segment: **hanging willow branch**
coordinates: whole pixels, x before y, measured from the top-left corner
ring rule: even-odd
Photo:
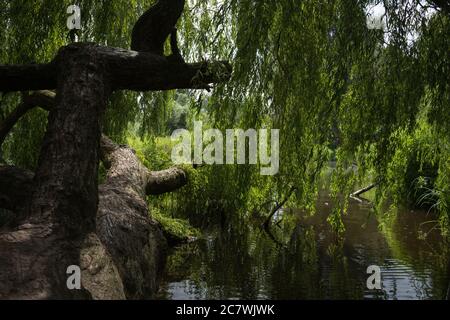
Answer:
[[[270,228],[270,226],[273,216],[286,204],[297,189],[296,187],[291,187],[291,188],[288,194],[285,199],[281,202],[277,204],[265,221],[263,225],[264,229],[269,230]]]

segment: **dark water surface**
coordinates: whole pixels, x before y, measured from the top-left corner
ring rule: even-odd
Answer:
[[[278,218],[283,220],[279,225],[272,228],[273,234],[269,235],[256,226],[242,225],[237,228],[210,232],[203,240],[176,248],[170,255],[158,299],[371,299],[445,299],[449,281],[449,245],[440,235],[432,216],[422,211],[402,211],[393,219],[377,219],[371,211],[370,205],[351,202],[348,215],[343,219],[347,230],[340,241],[331,230],[326,220],[331,210],[327,195],[322,194],[319,201],[317,214],[309,217],[298,211],[281,212]],[[379,265],[382,271],[382,290],[368,290],[366,283],[368,276],[367,267],[371,265]]]

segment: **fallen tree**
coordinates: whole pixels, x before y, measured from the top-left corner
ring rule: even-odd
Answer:
[[[0,167],[0,206],[15,212],[15,220],[0,233],[0,298],[39,299],[137,299],[150,298],[157,288],[158,275],[164,262],[165,241],[156,223],[150,218],[145,198],[148,194],[159,194],[172,191],[186,183],[186,174],[177,168],[159,172],[150,172],[140,163],[131,149],[117,145],[107,138],[101,136],[101,125],[109,97],[114,90],[132,90],[139,91],[176,89],[180,88],[209,89],[210,85],[228,80],[232,70],[227,62],[205,62],[190,64],[151,52],[139,52],[101,46],[91,43],[77,43],[61,48],[51,63],[16,66],[0,66],[0,91],[15,91],[56,90],[56,95],[49,94],[51,103],[23,99],[23,104],[8,117],[8,122],[1,125],[3,137],[33,104],[49,109],[47,132],[43,140],[37,171],[31,172],[12,167]],[[72,265],[80,266],[82,270],[82,289],[70,290],[67,286],[67,268]],[[109,169],[106,183],[98,187],[98,167],[101,158]],[[179,8],[181,0],[160,0],[168,10]],[[164,15],[151,17],[166,23]],[[148,41],[162,38],[156,35]],[[148,30],[148,34],[159,32],[155,30]]]
[[[379,183],[375,183],[368,186],[358,190],[351,194],[350,193],[350,198],[358,202],[362,203],[366,202],[370,202],[370,201],[361,197],[364,193],[366,193],[375,188],[379,185]]]
[[[175,168],[160,172],[151,172],[140,163],[133,150],[125,146],[119,146],[103,135],[101,142],[101,149],[103,161],[108,166],[107,180],[99,189],[99,208],[97,218],[97,234],[110,253],[118,269],[124,285],[126,296],[131,299],[149,298],[157,289],[158,276],[161,272],[165,261],[166,240],[155,221],[150,218],[146,200],[146,195],[159,194],[175,190],[185,185],[187,181],[186,174],[181,169]]]

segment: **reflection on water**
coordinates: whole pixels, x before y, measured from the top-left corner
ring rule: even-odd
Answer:
[[[318,202],[318,213],[311,218],[298,211],[283,212],[281,223],[273,228],[273,236],[269,236],[258,227],[246,225],[213,232],[203,240],[178,248],[169,256],[167,268],[158,298],[165,299],[351,299],[445,299],[449,281],[448,266],[449,251],[448,244],[440,236],[438,230],[432,230],[433,224],[423,223],[433,219],[424,212],[401,212],[394,221],[384,224],[382,229],[367,204],[352,203],[348,214],[344,219],[346,230],[344,237],[340,240],[332,233],[326,219],[330,212],[329,199],[323,194]],[[366,270],[369,265],[379,265],[382,271],[382,290],[367,290],[366,283],[368,276]],[[430,232],[425,239],[419,239],[420,232]]]

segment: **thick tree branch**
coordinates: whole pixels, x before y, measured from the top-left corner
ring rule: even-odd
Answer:
[[[150,172],[146,190],[146,195],[158,195],[166,193],[172,192],[182,187],[187,184],[187,175],[182,169],[178,168],[172,168],[166,170],[154,172]]]
[[[52,91],[46,90],[42,90],[40,91],[36,91],[32,93],[29,95],[25,95],[24,98],[24,103],[25,103],[30,106],[35,107],[40,107],[48,111],[49,111],[55,107],[56,103],[55,101],[56,93]]]
[[[358,197],[367,192],[378,186],[378,183],[375,183],[356,191],[350,195],[352,196],[350,197]]]
[[[37,91],[29,95],[23,95],[23,100],[21,104],[12,112],[7,116],[5,120],[0,123],[0,146],[2,145],[6,137],[11,130],[14,126],[20,119],[23,116],[30,110],[38,106],[48,111],[54,107],[55,101],[55,93],[50,91]]]
[[[441,10],[447,14],[450,14],[450,3],[447,1],[449,0],[428,0],[427,2],[435,8],[435,9],[440,10]]]
[[[141,163],[135,154],[134,150],[126,146],[120,146],[111,141],[108,137],[103,136],[101,140],[101,150],[103,162],[108,169],[108,176],[106,184],[125,186],[126,185],[133,188],[136,192],[142,196],[149,195],[158,195],[174,191],[182,187],[187,184],[187,174],[182,170],[178,168],[173,168],[161,171],[150,171],[145,167]]]
[[[164,44],[167,38],[172,32],[183,11],[185,3],[185,0],[158,0],[156,4],[149,8],[138,20],[135,24],[132,33],[131,46],[132,50],[142,52],[151,52],[162,56],[164,53]]]
[[[48,64],[18,65],[0,65],[0,91],[6,92],[21,91],[43,90],[56,88],[57,76],[57,69],[55,63],[50,63]]]
[[[150,53],[139,52],[107,47],[98,47],[98,51],[105,61],[110,71],[112,89],[117,90],[152,91],[178,89],[208,89],[210,84],[216,84],[226,82],[231,78],[232,67],[227,61],[204,62],[188,64],[166,57]]]
[[[379,183],[375,183],[368,186],[356,191],[350,195],[350,198],[357,201],[361,203],[370,202],[370,201],[361,197],[361,195],[373,189],[379,185]]]
[[[178,89],[209,89],[211,85],[226,82],[231,77],[232,67],[227,61],[204,62],[187,64],[171,58],[149,53],[132,51],[116,48],[100,46],[90,43],[75,43],[61,49],[54,61],[58,61],[65,51],[74,51],[78,49],[85,49],[91,54],[96,56],[97,61],[102,61],[109,79],[109,85],[114,90],[152,91]],[[52,63],[41,65],[13,66],[0,66],[0,91],[52,90],[56,88],[56,75],[60,68],[65,68],[65,64]]]

